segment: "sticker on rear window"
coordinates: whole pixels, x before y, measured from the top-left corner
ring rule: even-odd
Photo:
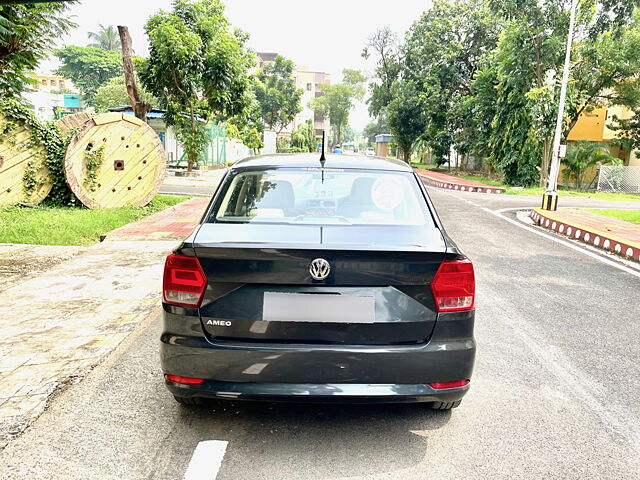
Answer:
[[[374,205],[381,210],[389,212],[398,207],[403,202],[403,187],[399,180],[394,175],[385,175],[376,180],[372,187],[371,196]]]

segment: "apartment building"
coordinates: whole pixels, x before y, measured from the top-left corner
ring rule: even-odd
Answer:
[[[315,71],[311,70],[309,67],[296,64],[294,75],[296,86],[303,91],[301,102],[302,106],[302,111],[295,118],[292,123],[285,128],[280,134],[282,136],[289,136],[297,126],[305,123],[310,120],[314,126],[316,132],[316,136],[321,137],[323,129],[329,133],[330,125],[329,120],[321,117],[312,110],[309,105],[311,99],[323,96],[322,85],[331,84],[331,77],[328,73]],[[266,64],[274,61],[278,54],[274,52],[259,52],[256,54],[258,61],[258,67],[261,68]]]

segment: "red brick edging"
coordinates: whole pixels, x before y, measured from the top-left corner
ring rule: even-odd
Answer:
[[[582,241],[588,244],[608,251],[623,257],[637,261],[640,261],[640,246],[630,243],[624,239],[606,233],[593,228],[580,225],[572,224],[562,220],[552,212],[550,212],[540,209],[533,209],[530,214],[531,217],[539,226],[566,236],[570,238]]]
[[[486,185],[475,182],[472,183],[449,181],[434,178],[417,170],[417,174],[424,180],[424,182],[432,186],[445,189],[449,189],[462,191],[495,194],[505,193],[505,189],[500,187]],[[449,177],[453,179],[455,177]]]

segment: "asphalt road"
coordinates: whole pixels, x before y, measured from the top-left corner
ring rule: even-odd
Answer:
[[[365,478],[386,479],[587,478],[636,479],[640,466],[640,356],[637,340],[640,336],[640,277],[515,225],[491,211],[535,204],[531,198],[452,193],[429,189],[447,230],[474,262],[478,281],[477,322],[478,357],[471,391],[454,412],[433,412],[420,405],[372,406],[324,406],[218,403],[204,409],[181,408],[165,391],[158,364],[159,320],[139,327],[116,352],[81,382],[56,396],[48,410],[27,431],[0,453],[1,479],[181,479],[199,442],[215,439],[228,442],[218,479],[302,479]],[[587,206],[602,206],[583,199],[568,199],[563,205],[575,202]],[[211,465],[208,478],[214,478],[215,468]]]

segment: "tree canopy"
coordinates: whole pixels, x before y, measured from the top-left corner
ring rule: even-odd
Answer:
[[[17,97],[26,85],[36,83],[29,76],[41,60],[46,57],[54,41],[62,36],[75,26],[65,14],[71,2],[55,3],[20,5],[0,5],[0,95],[7,97]]]
[[[427,145],[437,163],[446,162],[452,147],[464,158],[470,155],[483,158],[489,166],[502,174],[508,183],[526,186],[547,183],[569,19],[570,0],[436,0],[433,6],[416,21],[399,44],[389,28],[380,30],[370,38],[363,53],[376,61],[375,77],[370,85],[369,109],[372,116],[385,115],[398,144],[404,152],[417,142]],[[600,105],[623,104],[634,105],[636,79],[640,66],[637,12],[639,0],[587,0],[579,3],[571,61],[571,73],[566,110],[565,137],[583,112]],[[618,121],[618,127],[631,146],[634,120],[628,118]]]
[[[117,30],[112,24],[106,27],[99,23],[99,28],[98,32],[88,32],[86,36],[93,42],[88,45],[94,47],[101,48],[105,50],[111,50],[120,51],[121,47],[121,41]]]
[[[124,76],[119,76],[111,79],[97,90],[94,99],[94,104],[97,112],[105,112],[110,108],[125,105],[130,105],[130,98],[127,92]],[[159,105],[158,101],[155,97],[144,90],[142,90],[143,101],[148,104],[153,108],[157,108]]]
[[[333,131],[333,144],[341,144],[343,137],[342,133],[344,127],[348,125],[349,119],[349,115],[354,106],[354,101],[362,99],[365,93],[363,85],[366,79],[359,71],[347,69],[343,69],[343,83],[332,85],[322,85],[322,89],[323,95],[311,100],[309,106],[314,111],[325,118],[329,118]]]
[[[272,130],[279,133],[290,124],[298,113],[302,110],[301,101],[303,93],[302,89],[297,88],[293,75],[294,63],[278,55],[273,62],[269,62],[256,74],[254,82],[254,91],[255,97],[260,106],[261,113],[264,123]]]
[[[157,98],[163,108],[167,110],[166,121],[175,128],[176,134],[187,154],[189,169],[196,165],[208,142],[205,130],[206,122],[212,119],[223,120],[243,113],[250,105],[250,82],[248,71],[255,58],[245,49],[246,34],[232,28],[224,14],[224,4],[219,0],[173,0],[172,11],[161,11],[151,17],[146,24],[146,32],[149,38],[150,54],[145,67],[140,73],[143,86]]]
[[[61,66],[57,69],[57,73],[71,79],[81,92],[86,103],[93,106],[95,94],[99,88],[107,83],[110,79],[122,75],[122,58],[119,52],[112,50],[106,50],[96,47],[66,46],[53,52],[61,60]]]

